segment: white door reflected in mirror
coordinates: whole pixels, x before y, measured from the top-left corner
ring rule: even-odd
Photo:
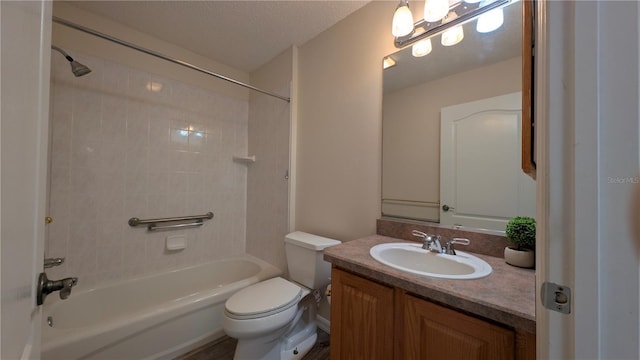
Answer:
[[[504,95],[447,107],[441,109],[440,190],[440,223],[444,225],[453,225],[503,231],[509,219],[516,216],[524,216],[535,217],[535,182],[520,170],[521,150],[520,142],[521,134],[521,92]]]

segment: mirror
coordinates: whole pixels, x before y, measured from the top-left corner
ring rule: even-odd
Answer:
[[[453,46],[441,46],[439,34],[431,38],[432,52],[422,57],[413,57],[411,45],[389,56],[396,64],[384,70],[383,103],[382,216],[433,222],[443,225],[503,231],[508,219],[515,216],[535,216],[535,182],[521,170],[523,48],[522,41],[523,23],[522,0],[504,7],[504,25],[490,33],[477,33],[475,20],[464,24],[464,40]]]

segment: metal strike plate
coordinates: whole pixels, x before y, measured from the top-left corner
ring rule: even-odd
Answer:
[[[556,284],[555,283],[545,282],[542,286],[541,294],[543,303],[545,307],[551,310],[557,311],[564,314],[569,314],[571,311],[571,289],[565,286]]]

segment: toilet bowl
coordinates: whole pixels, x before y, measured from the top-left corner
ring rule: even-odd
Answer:
[[[311,349],[317,338],[316,312],[321,293],[319,289],[329,284],[330,265],[322,259],[322,252],[326,247],[339,244],[339,241],[301,232],[295,232],[285,236],[285,246],[290,280],[279,277],[269,279],[242,289],[227,300],[223,320],[223,328],[226,334],[238,340],[235,352],[234,359],[300,359]]]

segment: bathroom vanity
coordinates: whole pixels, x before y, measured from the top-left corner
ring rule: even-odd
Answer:
[[[407,241],[397,238],[375,235],[343,243],[325,250],[324,259],[332,263],[331,355],[331,359],[350,359],[354,358],[377,359],[535,359],[535,271],[510,266],[501,258],[477,254],[494,268],[492,274],[484,278],[471,280],[447,280],[415,275],[383,265],[372,258],[369,253],[371,247],[384,243]]]

